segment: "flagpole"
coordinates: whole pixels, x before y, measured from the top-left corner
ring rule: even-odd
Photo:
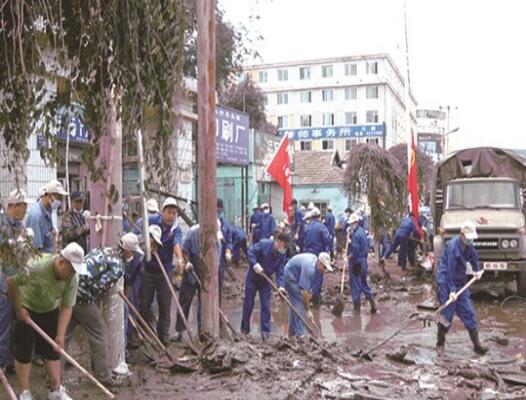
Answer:
[[[411,155],[412,151],[411,147],[412,143],[412,135],[410,109],[411,102],[410,95],[410,83],[409,60],[408,35],[407,23],[406,0],[403,1],[404,17],[405,45],[406,66],[405,75],[404,95],[405,107],[405,125],[407,130],[406,134],[407,152],[407,176],[409,177],[411,166]],[[407,200],[410,208],[412,211],[411,198],[410,192],[408,193]]]

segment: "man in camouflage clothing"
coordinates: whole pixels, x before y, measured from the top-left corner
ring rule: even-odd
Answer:
[[[62,241],[63,247],[71,242],[75,242],[79,244],[87,255],[88,249],[89,224],[84,220],[82,207],[84,199],[83,193],[79,191],[76,191],[71,194],[71,209],[63,215],[61,227]]]
[[[99,302],[123,275],[125,264],[131,261],[136,253],[142,253],[137,238],[133,233],[123,235],[117,249],[107,247],[102,249],[98,248],[91,251],[83,260],[89,274],[80,277],[76,304],[73,310],[71,322],[68,328],[67,341],[70,339],[76,326],[80,324],[87,333],[90,350],[92,368],[98,380],[107,385],[114,384],[110,367],[107,362],[108,338],[107,328],[101,311],[99,307]]]

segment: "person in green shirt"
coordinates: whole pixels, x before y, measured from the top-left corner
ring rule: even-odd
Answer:
[[[45,254],[29,261],[27,266],[7,280],[9,295],[18,319],[15,329],[15,369],[21,390],[20,400],[27,400],[33,399],[29,390],[29,381],[31,369],[31,357],[33,350],[44,359],[50,387],[48,400],[72,400],[61,383],[60,368],[60,358],[54,347],[39,336],[28,323],[30,318],[55,341],[58,347],[63,348],[66,330],[71,318],[72,310],[76,300],[79,281],[78,275],[87,273],[86,267],[83,263],[84,251],[77,243],[70,243],[58,255],[50,254]]]

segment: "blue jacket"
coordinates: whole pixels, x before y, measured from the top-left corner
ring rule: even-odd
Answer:
[[[317,265],[317,258],[314,254],[303,253],[294,256],[286,263],[284,271],[285,279],[289,284],[298,285],[301,290],[311,291],[312,286]]]
[[[402,219],[400,224],[396,232],[396,236],[400,238],[407,238],[411,235],[415,233],[418,238],[419,236],[418,231],[414,222],[412,218],[407,216]]]
[[[313,254],[317,256],[322,252],[329,252],[332,239],[326,227],[318,220],[314,220],[309,223],[305,231],[304,248],[304,252]]]
[[[296,208],[294,211],[293,215],[293,219],[291,227],[291,232],[293,240],[296,233],[298,233],[299,238],[302,238],[304,234],[305,224],[304,220],[303,219],[304,217],[302,212],[300,208]]]
[[[232,232],[231,227],[228,221],[224,216],[222,213],[219,217],[219,218],[221,225],[221,230],[223,237],[222,246],[223,250],[223,254],[224,254],[224,250],[228,249],[232,250],[233,246],[232,237]]]
[[[456,236],[448,242],[440,261],[439,269],[437,275],[437,283],[439,286],[443,285],[447,285],[449,292],[457,291],[465,285],[467,279],[466,276],[466,262],[470,263],[473,271],[479,271],[478,254],[473,245],[470,245],[464,248],[461,242],[461,236]]]
[[[246,235],[243,229],[240,227],[233,225],[231,225],[232,238],[233,246],[234,246],[239,243],[246,239]]]
[[[369,245],[367,236],[364,229],[358,225],[358,226],[351,235],[351,244],[349,245],[347,255],[350,256],[349,263],[351,266],[355,261],[359,262],[362,268],[367,267],[367,261],[368,251]]]
[[[252,239],[255,243],[257,240],[258,242],[261,237],[262,233],[262,225],[261,227],[262,217],[263,213],[258,210],[254,213],[253,213],[250,219],[250,223],[252,235]]]
[[[175,246],[177,245],[181,246],[182,242],[182,231],[177,222],[170,226],[166,226],[163,222],[162,215],[153,215],[148,217],[149,225],[158,225],[161,229],[162,233],[161,240],[162,244],[158,249],[158,255],[166,271],[170,271],[174,269],[173,263],[174,251]],[[145,271],[151,273],[160,274],[159,266],[155,257],[152,257],[151,261],[145,263]]]
[[[52,214],[51,209],[47,210],[43,206],[41,201],[39,201],[32,205],[27,214],[25,224],[26,228],[30,228],[34,231],[33,246],[45,253],[53,253],[53,231]]]
[[[261,237],[267,239],[273,236],[276,227],[276,223],[273,215],[269,213],[267,214],[263,213],[261,219]]]
[[[328,211],[325,217],[324,224],[329,232],[330,235],[333,236],[335,235],[335,227],[336,223],[335,222],[335,218],[332,212]]]
[[[276,280],[278,287],[284,287],[284,267],[287,261],[287,254],[281,254],[274,249],[275,241],[268,239],[264,239],[259,242],[251,246],[248,251],[249,270],[248,268],[247,276],[264,281],[264,278],[260,277],[254,272],[253,267],[256,263],[260,264],[264,270],[265,274],[269,277],[276,273]]]

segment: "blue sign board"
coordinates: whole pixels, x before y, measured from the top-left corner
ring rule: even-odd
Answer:
[[[216,106],[216,157],[218,163],[240,165],[248,165],[249,159],[248,149],[249,141],[249,119],[248,115],[239,111],[220,106]]]
[[[69,126],[65,129],[63,128],[57,131],[57,138],[64,140],[67,140],[67,132],[69,132],[69,137],[70,143],[90,143],[90,132],[78,117],[72,116],[70,120]],[[39,149],[47,147],[47,141],[45,137],[41,134],[37,134],[37,148]],[[59,119],[57,117],[57,124],[59,123]]]
[[[359,138],[363,137],[367,138],[374,137],[382,137],[385,133],[384,124],[373,124],[369,125],[358,125],[338,126],[334,126],[315,128],[279,129],[280,135],[288,134],[289,140],[304,140],[327,139],[354,138]]]

